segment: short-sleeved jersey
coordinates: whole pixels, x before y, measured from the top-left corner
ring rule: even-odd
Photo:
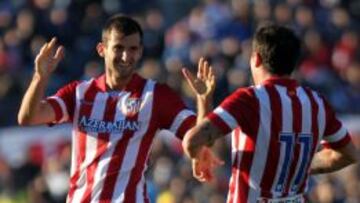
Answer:
[[[147,160],[150,148],[156,132],[160,129],[168,129],[181,139],[185,132],[195,124],[196,117],[193,112],[187,109],[182,101],[168,86],[156,83],[142,78],[135,73],[128,85],[121,91],[107,91],[104,75],[96,79],[80,82],[73,82],[59,90],[55,95],[47,98],[47,100],[55,110],[56,118],[55,123],[68,122],[73,122],[72,141],[72,157],[70,186],[67,203],[101,202],[148,202],[144,175],[147,165]]]
[[[208,115],[208,119],[225,134],[232,132],[232,174],[229,186],[228,203],[244,202],[255,203],[260,197],[267,198],[276,198],[292,196],[306,192],[308,181],[309,169],[313,156],[321,144],[327,147],[334,148],[343,146],[351,140],[347,131],[336,117],[329,105],[319,94],[312,90],[298,85],[296,80],[276,78],[271,78],[260,85],[246,88],[240,88],[222,102],[220,106]]]

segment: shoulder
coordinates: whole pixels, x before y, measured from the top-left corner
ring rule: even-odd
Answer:
[[[77,80],[73,80],[75,81],[72,81],[66,84],[59,89],[59,91],[70,90],[75,90],[77,86],[83,82],[84,81]]]
[[[234,93],[238,95],[246,96],[250,97],[254,96],[254,91],[255,93],[256,88],[255,86],[252,86],[248,87],[242,87],[237,89]]]
[[[252,87],[245,87],[239,88],[228,97],[228,99],[246,100],[250,100],[255,98],[255,87],[251,86]]]
[[[156,82],[155,85],[155,91],[160,94],[175,94],[177,93],[166,84],[162,83],[160,83]]]

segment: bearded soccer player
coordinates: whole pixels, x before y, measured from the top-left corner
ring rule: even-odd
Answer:
[[[247,88],[240,88],[228,97],[198,125],[190,130],[184,137],[183,146],[186,154],[192,159],[194,175],[199,181],[210,181],[212,177],[209,160],[206,151],[200,149],[231,132],[232,160],[232,176],[229,184],[228,203],[285,202],[305,202],[304,195],[307,189],[309,175],[319,173],[331,172],[342,168],[359,160],[358,155],[348,133],[327,102],[320,94],[306,87],[301,86],[294,80],[290,76],[296,65],[300,52],[300,41],[292,31],[284,27],[273,25],[268,25],[258,29],[254,36],[250,63],[251,71],[255,85]]]
[[[87,81],[78,81],[70,83],[62,88],[54,95],[44,99],[44,93],[51,75],[64,55],[64,47],[56,45],[56,39],[54,38],[43,46],[35,60],[35,69],[32,81],[23,99],[18,116],[18,120],[21,125],[33,125],[38,124],[72,122],[73,126],[72,135],[72,159],[70,184],[67,203],[106,202],[126,203],[149,202],[147,195],[144,174],[151,144],[157,131],[161,129],[167,129],[181,139],[187,130],[191,128],[195,123],[196,118],[193,112],[187,109],[180,98],[167,86],[142,77],[135,73],[135,68],[141,57],[143,49],[142,42],[143,31],[137,22],[128,17],[116,15],[107,21],[102,32],[102,40],[96,47],[99,56],[104,59],[105,69],[104,75]],[[203,70],[207,70],[208,75],[200,75],[202,79],[196,79],[196,87],[201,87],[198,92],[205,104],[211,96],[215,85],[213,74],[205,60],[200,60],[199,67]],[[198,111],[198,115],[205,114]]]

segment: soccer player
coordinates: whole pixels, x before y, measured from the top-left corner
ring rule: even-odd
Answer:
[[[335,171],[353,163],[358,160],[358,155],[347,131],[324,98],[316,92],[306,87],[301,86],[294,80],[290,76],[294,69],[300,54],[300,41],[291,30],[284,27],[273,25],[268,25],[258,29],[253,39],[252,52],[250,63],[251,71],[255,86],[240,88],[224,100],[219,106],[197,125],[185,134],[183,145],[186,154],[192,159],[194,175],[199,181],[210,181],[212,177],[208,154],[200,148],[206,145],[210,145],[217,139],[231,132],[232,160],[232,176],[229,184],[228,203],[283,202],[304,202],[304,194],[307,190],[308,176],[312,174]],[[323,146],[322,150],[318,151]]]
[[[142,42],[143,31],[137,22],[128,17],[116,15],[107,21],[102,32],[102,40],[96,47],[99,56],[104,59],[105,69],[104,75],[87,81],[78,81],[72,82],[60,89],[55,95],[45,98],[44,93],[51,75],[64,55],[64,47],[56,45],[56,39],[54,38],[43,46],[35,60],[35,71],[31,82],[24,96],[18,115],[18,121],[20,125],[53,124],[67,122],[72,122],[73,126],[72,135],[72,157],[70,187],[67,199],[67,203],[106,202],[126,203],[149,202],[146,192],[144,173],[147,167],[147,161],[152,142],[156,132],[160,129],[167,129],[181,139],[187,130],[195,124],[196,118],[193,112],[187,109],[180,98],[167,86],[142,77],[135,73],[135,68],[141,57],[143,49]],[[200,78],[195,78],[195,88],[202,102],[206,103],[211,97],[215,84],[212,72],[208,64],[204,60],[200,60],[199,69],[206,70],[207,75],[200,73]]]

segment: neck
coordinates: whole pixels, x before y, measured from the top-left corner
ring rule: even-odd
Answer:
[[[254,84],[257,85],[263,84],[262,83],[270,78],[276,76],[274,75],[273,75],[266,71],[262,68],[258,68],[257,67],[256,72],[253,73]]]
[[[265,81],[271,78],[288,78],[291,76],[285,75],[281,76],[273,74],[270,73],[263,68],[258,68],[257,70],[256,68],[256,73],[254,73],[254,81],[255,85],[259,85],[263,83]]]
[[[125,77],[117,74],[111,74],[107,72],[106,75],[106,83],[107,87],[111,90],[123,90],[129,82],[131,79],[133,75],[133,73]]]

